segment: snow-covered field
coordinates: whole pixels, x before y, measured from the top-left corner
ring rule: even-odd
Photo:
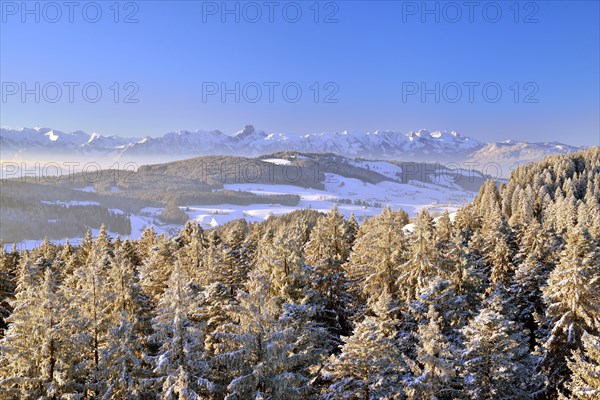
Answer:
[[[402,172],[402,168],[392,163],[384,161],[363,161],[351,160],[350,163],[356,167],[368,169],[390,178],[397,180],[401,176]]]
[[[272,215],[278,216],[300,209],[307,208],[325,212],[331,209],[336,202],[341,214],[348,217],[353,213],[359,221],[380,214],[383,206],[388,205],[396,210],[403,209],[413,217],[421,208],[429,208],[432,212],[445,210],[454,211],[472,199],[475,193],[464,190],[456,185],[450,184],[446,187],[441,188],[437,185],[413,181],[404,184],[386,181],[375,184],[366,183],[357,179],[348,178],[333,174],[326,174],[325,190],[320,190],[289,185],[257,184],[249,183],[224,185],[224,189],[245,191],[260,195],[295,194],[301,197],[297,206],[284,206],[277,204],[254,204],[243,206],[226,204],[215,206],[191,206],[182,208],[188,213],[190,219],[199,223],[206,228],[222,225],[233,220],[243,218],[250,222],[262,222]],[[370,168],[387,176],[397,178],[394,174],[401,168],[388,163],[369,162]],[[369,205],[354,204],[358,201]],[[348,199],[351,204],[347,204]]]

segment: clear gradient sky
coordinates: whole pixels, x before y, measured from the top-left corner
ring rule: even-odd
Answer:
[[[529,141],[559,141],[575,145],[600,145],[600,10],[598,1],[549,1],[527,2],[480,2],[471,9],[462,2],[428,2],[429,15],[421,2],[367,2],[357,1],[315,2],[226,2],[232,13],[223,15],[223,2],[169,1],[120,2],[116,16],[114,2],[76,2],[74,8],[43,2],[27,2],[31,14],[22,9],[22,2],[1,1],[2,15],[0,30],[1,126],[15,128],[41,126],[67,131],[80,130],[125,136],[155,136],[179,129],[217,129],[230,134],[249,124],[269,132],[301,133],[349,130],[454,130],[486,142],[512,138]],[[94,81],[102,90],[102,97],[95,104],[84,99],[81,86]],[[206,91],[224,84],[233,90],[239,81],[239,103],[231,93],[224,98]],[[295,86],[303,89],[299,102],[286,101],[281,87],[292,82],[288,98],[294,97]],[[77,82],[71,103],[65,82]],[[136,103],[123,102],[137,86]],[[265,82],[275,82],[272,103]],[[421,85],[434,90],[422,99]],[[22,85],[36,93],[31,93],[22,98]],[[262,87],[262,96],[257,100],[256,84]],[[59,97],[52,82],[63,87]],[[502,90],[502,97],[495,96],[497,86]],[[114,82],[119,82],[120,93],[115,92]],[[96,19],[97,4],[103,14]],[[320,89],[316,101],[315,81]],[[467,85],[473,85],[472,100]],[[123,23],[127,17],[138,22]],[[326,97],[338,103],[325,103]]]

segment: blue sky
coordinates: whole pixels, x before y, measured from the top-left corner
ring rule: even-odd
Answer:
[[[2,1],[2,21],[0,27],[1,125],[15,128],[45,126],[67,131],[79,130],[126,136],[154,136],[178,129],[217,129],[230,134],[249,124],[267,131],[295,133],[350,130],[454,130],[487,142],[512,138],[530,141],[559,141],[576,145],[600,145],[600,108],[599,1],[568,2],[552,1],[526,2],[481,2],[471,11],[460,2],[427,2],[425,11],[421,2],[300,2],[227,2],[232,13],[223,13],[223,2],[175,1],[120,2],[117,15],[112,2],[76,2],[70,23],[69,9],[59,3],[60,17],[53,4],[30,2],[28,14],[20,2]],[[97,102],[90,102],[99,86],[103,93]],[[232,92],[221,98],[222,85]],[[89,89],[87,101],[82,88],[87,84]],[[96,18],[96,3],[103,14]],[[70,102],[68,84],[74,89]],[[123,23],[126,17],[137,22]]]

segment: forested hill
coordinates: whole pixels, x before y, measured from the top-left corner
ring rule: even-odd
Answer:
[[[169,399],[559,399],[600,399],[600,146],[574,154],[555,156],[516,169],[507,185],[486,182],[473,203],[459,210],[453,218],[447,213],[435,220],[423,209],[406,229],[408,214],[388,209],[359,225],[353,217],[347,220],[334,208],[327,215],[304,209],[257,224],[238,220],[208,231],[189,222],[177,237],[158,236],[149,228],[138,241],[110,238],[103,229],[96,239],[88,235],[79,246],[57,246],[47,242],[32,251],[2,251],[0,263],[0,398]]]

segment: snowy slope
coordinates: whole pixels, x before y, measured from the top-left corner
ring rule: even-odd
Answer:
[[[519,166],[531,162],[538,161],[548,155],[555,154],[561,154],[578,151],[579,149],[575,147],[556,142],[534,143],[519,141],[508,140],[503,142],[487,144],[469,155],[468,162],[472,162],[481,167],[492,162],[496,163],[502,170],[502,177],[507,178],[510,176],[510,172],[514,170]]]
[[[277,204],[252,204],[243,206],[226,204],[215,206],[192,206],[182,207],[188,214],[191,220],[198,222],[205,228],[219,226],[236,219],[244,218],[250,222],[261,222],[273,215],[278,216],[300,209],[310,208],[318,211],[327,212],[336,204],[341,213],[347,218],[353,213],[359,221],[380,214],[383,206],[388,206],[396,210],[403,209],[412,217],[422,208],[428,208],[431,212],[447,210],[454,211],[472,200],[477,192],[464,189],[450,182],[445,182],[442,188],[439,184],[411,181],[400,183],[397,176],[393,176],[394,181],[388,180],[373,184],[335,174],[327,173],[325,179],[325,190],[320,190],[289,185],[248,183],[236,184],[225,184],[222,190],[244,191],[264,196],[278,194],[297,194],[301,201],[295,206],[284,206]],[[357,161],[356,164],[370,165],[373,170],[378,169],[380,173],[393,175],[399,167],[386,161]],[[272,161],[281,162],[286,160],[277,159]]]

